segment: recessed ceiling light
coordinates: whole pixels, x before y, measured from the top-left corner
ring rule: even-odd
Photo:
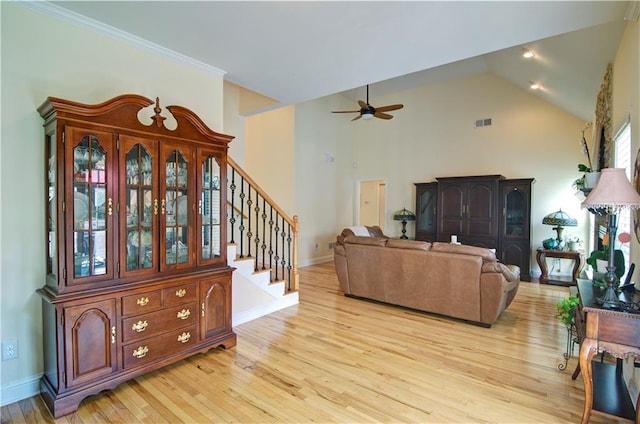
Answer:
[[[528,49],[524,49],[523,52],[523,57],[529,59],[529,58],[533,58],[535,55],[536,54],[532,51]]]
[[[535,90],[541,89],[540,88],[540,84],[536,82],[530,82],[530,89]]]

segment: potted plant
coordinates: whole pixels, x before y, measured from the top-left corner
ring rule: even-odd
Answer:
[[[556,317],[560,319],[563,324],[568,328],[571,328],[575,323],[575,310],[579,303],[579,298],[574,295],[570,296],[560,300],[556,305],[557,312]]]
[[[566,237],[565,236],[566,245],[568,250],[573,251],[577,251],[580,246],[582,245],[582,241],[579,237],[570,235]]]
[[[604,234],[603,239],[603,248],[600,250],[593,250],[585,262],[593,268],[593,281],[594,285],[601,287],[607,286],[604,280],[606,269],[602,269],[602,266],[598,268],[598,260],[608,265],[610,247],[608,234]],[[622,250],[618,249],[614,249],[614,260],[615,272],[617,279],[616,284],[619,284],[620,279],[623,277],[626,271],[626,262]],[[618,235],[618,240],[623,243],[630,241],[631,236],[627,233],[622,233]]]
[[[588,146],[586,140],[584,136],[584,129],[581,141],[582,149],[587,158],[587,164],[578,164],[578,171],[584,173],[581,177],[575,180],[573,185],[580,191],[589,190],[595,187],[601,173],[594,169],[592,163]]]

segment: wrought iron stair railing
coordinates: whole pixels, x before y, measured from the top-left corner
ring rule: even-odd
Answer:
[[[227,174],[228,188],[227,202],[230,209],[228,224],[229,243],[236,244],[237,259],[250,258],[254,260],[254,272],[270,271],[270,282],[285,281],[285,294],[298,290],[298,256],[297,252],[299,225],[297,214],[291,217],[283,211],[249,175],[232,159],[228,158],[229,169]]]

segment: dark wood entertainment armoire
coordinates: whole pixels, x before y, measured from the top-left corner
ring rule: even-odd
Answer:
[[[446,177],[436,178],[436,182],[416,183],[416,240],[450,242],[452,234],[456,236],[459,243],[496,249],[497,256],[502,262],[520,266],[522,281],[530,281],[530,268],[531,254],[530,231],[531,199],[533,179],[506,179],[500,175],[484,175],[482,176]]]
[[[231,281],[233,269],[226,262],[226,177],[228,144],[233,137],[213,132],[191,110],[178,106],[166,107],[178,123],[174,131],[165,128],[158,99],[148,125],[139,122],[138,113],[155,102],[139,95],[122,95],[100,104],[88,105],[56,98],[48,98],[38,110],[44,120],[46,161],[46,283],[38,292],[43,299],[44,375],[41,380],[41,395],[55,418],[76,411],[81,400],[140,375],[200,352],[221,346],[235,347],[236,337],[231,324]]]

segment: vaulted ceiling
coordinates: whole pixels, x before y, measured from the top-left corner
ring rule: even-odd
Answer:
[[[364,86],[371,83],[372,94],[381,95],[427,83],[482,72],[491,72],[525,88],[532,80],[543,85],[537,94],[585,120],[591,119],[596,96],[607,64],[613,60],[628,18],[637,14],[638,2],[619,1],[352,1],[58,1],[48,4],[65,14],[86,20],[93,28],[152,43],[224,72],[226,80],[273,99],[281,105],[293,104],[341,92],[353,98],[363,98]],[[525,46],[537,54],[534,59],[524,60],[521,54]]]

